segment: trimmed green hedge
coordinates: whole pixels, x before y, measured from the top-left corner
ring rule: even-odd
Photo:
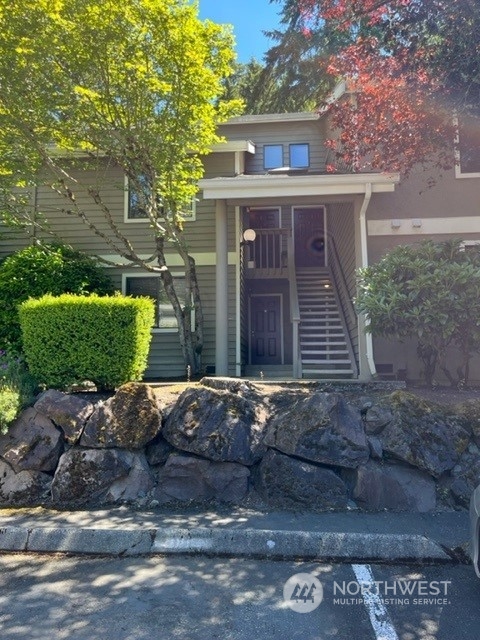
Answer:
[[[30,299],[22,303],[19,310],[25,356],[30,372],[46,387],[63,388],[89,380],[102,389],[112,389],[128,381],[141,379],[146,367],[154,318],[154,303],[151,299],[142,297],[134,298],[117,295],[101,297],[96,295],[82,296],[66,294],[57,297],[46,295],[38,299]]]

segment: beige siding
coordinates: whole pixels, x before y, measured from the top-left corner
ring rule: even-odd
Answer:
[[[177,333],[165,333],[154,331],[152,337],[152,341],[147,370],[144,377],[150,379],[167,378],[185,376],[186,372]],[[215,366],[215,266],[197,267],[198,277],[204,316],[204,345],[202,355],[202,372],[205,372],[206,366]],[[230,265],[228,275],[229,290],[228,305],[229,322],[228,343],[229,362],[231,375],[235,375],[236,344],[235,301],[236,297],[235,278],[235,267]],[[137,273],[131,269],[126,270],[108,269],[109,274],[113,277],[116,287],[121,290],[121,273]]]
[[[225,177],[233,177],[235,174],[235,154],[232,152],[221,152],[217,153],[213,153],[205,157],[204,158],[204,178]]]
[[[31,242],[24,232],[20,230],[10,228],[0,224],[0,260],[25,247]]]
[[[283,144],[284,165],[289,166],[289,143],[308,143],[310,152],[310,170],[317,171],[324,171],[327,150],[324,144],[325,134],[323,121],[319,120],[312,121],[281,123],[281,122],[249,124],[240,126],[226,125],[222,127],[222,133],[232,140],[251,140],[255,145],[255,156],[247,154],[246,173],[265,173],[263,158],[263,146],[267,144]]]
[[[357,317],[352,308],[352,301],[356,294],[355,255],[355,232],[353,203],[346,202],[327,206],[327,222],[328,242],[333,242],[345,280],[348,291],[348,299],[346,299],[343,290],[339,290],[340,298],[353,348],[358,361],[358,352],[359,342]]]
[[[427,179],[431,176],[431,172],[420,170],[397,186],[394,193],[382,194],[374,194],[368,212],[368,219],[431,218],[443,217],[480,216],[480,178],[455,178],[455,170],[451,169],[436,177],[436,181],[430,188],[427,184]]]

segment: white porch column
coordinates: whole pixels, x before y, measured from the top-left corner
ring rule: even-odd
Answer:
[[[216,325],[215,329],[216,335],[215,368],[215,372],[217,376],[224,376],[228,375],[228,244],[227,221],[227,208],[225,200],[216,200],[216,222],[215,226],[216,238]]]

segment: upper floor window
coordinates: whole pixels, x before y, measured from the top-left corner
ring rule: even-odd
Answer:
[[[150,188],[146,177],[140,175],[139,182],[139,189],[135,189],[126,176],[125,179],[125,191],[124,222],[144,222],[148,220],[148,216],[146,208]],[[187,221],[194,221],[196,214],[196,200],[192,199],[191,208],[183,213],[183,218]],[[163,215],[163,208],[159,203],[159,212],[161,218]]]
[[[271,145],[264,145],[264,168],[267,170],[271,170],[283,168],[300,169],[305,169],[310,166],[309,149],[309,143],[293,143],[289,145],[289,156],[287,164],[285,168],[283,145],[279,144]]]
[[[297,143],[295,144],[290,144],[289,148],[290,156],[290,168],[308,168],[310,164],[309,153],[309,143]]]
[[[123,274],[122,290],[125,295],[135,296],[144,296],[152,298],[155,302],[155,314],[154,329],[172,332],[178,330],[178,323],[171,304],[165,291],[160,275]],[[184,293],[185,285],[185,279],[184,274],[172,274],[174,278],[174,287],[180,300],[181,305],[185,307],[185,297]]]
[[[480,118],[472,116],[462,115],[458,118],[457,159],[456,176],[461,178],[476,177],[480,177]]]
[[[270,169],[278,168],[283,166],[283,146],[276,144],[274,145],[264,145],[264,169]]]

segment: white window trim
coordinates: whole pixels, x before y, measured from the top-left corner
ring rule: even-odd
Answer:
[[[127,295],[126,291],[127,278],[141,278],[152,277],[161,278],[160,274],[146,271],[140,273],[136,271],[134,272],[126,272],[122,273],[122,280],[121,289],[123,295]],[[152,333],[157,334],[174,334],[179,332],[178,327],[174,328],[170,328],[152,327]],[[173,279],[180,277],[185,277],[185,272],[177,271],[171,273]],[[195,320],[195,312],[192,308],[191,317],[192,326],[194,326]]]
[[[480,178],[480,172],[462,172],[461,165],[460,145],[459,128],[459,121],[458,116],[454,116],[454,125],[456,130],[455,141],[455,177],[458,179],[463,179]]]
[[[141,223],[144,224],[150,222],[148,218],[129,218],[129,183],[128,176],[124,175],[124,223],[129,224]],[[197,198],[192,198],[191,216],[185,217],[183,222],[194,222],[196,219],[196,208]]]

